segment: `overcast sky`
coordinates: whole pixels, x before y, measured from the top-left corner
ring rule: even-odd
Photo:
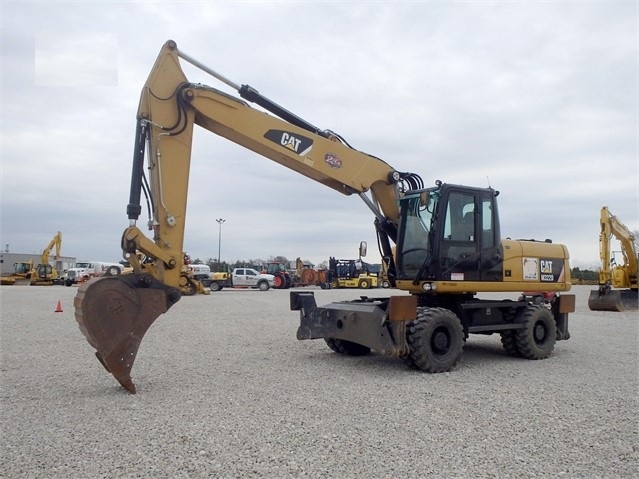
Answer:
[[[338,132],[354,147],[381,158],[398,170],[419,173],[428,186],[437,181],[498,188],[502,235],[513,238],[550,239],[568,245],[573,265],[598,265],[599,210],[604,204],[632,230],[639,230],[638,163],[638,5],[636,1],[425,2],[35,2],[2,0],[2,71],[1,102],[2,210],[0,247],[15,253],[39,253],[59,230],[63,236],[62,254],[83,259],[114,261],[121,259],[120,238],[125,228],[136,114],[140,91],[163,43],[172,38],[181,50],[238,84],[250,84],[264,95],[317,126]],[[358,197],[342,195],[198,127],[194,139],[185,246],[192,258],[217,257],[219,228],[215,218],[223,218],[221,250],[222,260],[263,259],[278,255],[320,263],[330,257],[355,258],[359,241],[369,242],[368,262],[379,262],[372,215]],[[185,66],[188,80],[226,89],[221,82]]]

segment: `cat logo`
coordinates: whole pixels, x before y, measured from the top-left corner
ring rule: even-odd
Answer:
[[[552,260],[541,260],[541,272],[543,273],[552,274],[553,270]]]
[[[268,130],[264,136],[265,138],[286,148],[302,156],[307,155],[311,150],[314,142],[309,138],[290,132],[279,130]]]
[[[540,259],[541,281],[544,282],[555,282],[555,275],[553,271],[553,261],[548,259]]]

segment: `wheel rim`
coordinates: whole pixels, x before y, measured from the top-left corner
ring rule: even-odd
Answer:
[[[450,336],[449,331],[445,328],[440,327],[435,330],[431,338],[431,347],[434,354],[439,355],[445,355],[450,349],[451,340]]]
[[[534,339],[537,344],[541,344],[545,342],[547,335],[547,331],[545,325],[541,322],[537,322],[534,328],[533,333]]]

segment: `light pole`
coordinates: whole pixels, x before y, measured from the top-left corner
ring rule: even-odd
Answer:
[[[218,223],[219,227],[218,248],[218,272],[221,268],[221,257],[220,259],[221,251],[221,227],[223,222],[224,224],[225,220],[226,219],[221,218],[214,220]]]

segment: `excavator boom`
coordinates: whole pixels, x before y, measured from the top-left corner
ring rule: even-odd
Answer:
[[[55,248],[55,254],[54,258],[57,259],[60,257],[60,253],[62,242],[62,235],[59,230],[57,233],[43,251],[41,258],[40,264],[48,264],[51,251]]]
[[[259,94],[254,88],[246,85],[239,86],[179,51],[174,41],[167,41],[161,50],[142,90],[138,111],[129,203],[126,210],[130,223],[122,237],[123,256],[132,266],[132,274],[97,278],[80,285],[75,301],[75,317],[101,363],[129,392],[135,392],[130,372],[143,335],[156,318],[180,299],[180,281],[182,277],[184,233],[193,128],[197,125],[346,195],[357,194],[373,212],[381,243],[390,257],[390,242],[396,240],[398,215],[398,197],[404,187],[415,188],[421,186],[421,179],[414,174],[397,172],[381,159],[353,149],[337,134],[319,129]],[[241,97],[262,107],[266,112],[250,106],[247,102],[209,86],[188,82],[179,63],[181,59],[193,64],[236,90]],[[141,194],[148,198],[150,239],[135,225],[142,211]]]

